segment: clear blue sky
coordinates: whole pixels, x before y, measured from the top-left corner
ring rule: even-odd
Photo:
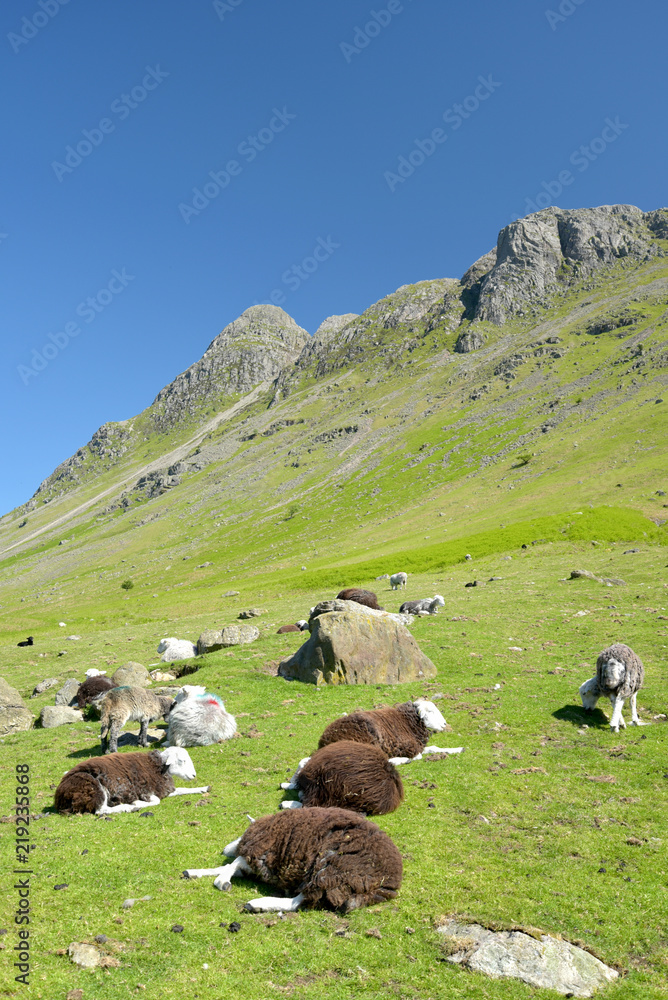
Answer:
[[[404,283],[435,277],[457,277],[494,244],[499,228],[548,201],[566,208],[625,202],[647,210],[666,205],[666,101],[668,10],[658,2],[615,0],[377,0],[188,0],[4,0],[0,9],[0,67],[4,94],[0,262],[3,283],[0,512],[25,501],[57,464],[87,442],[100,424],[138,414],[173,377],[196,360],[223,327],[256,301],[275,300],[311,333],[331,313],[358,312]]]

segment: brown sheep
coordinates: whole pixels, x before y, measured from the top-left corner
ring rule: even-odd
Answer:
[[[63,776],[55,792],[54,804],[57,811],[65,814],[80,813],[94,813],[98,815],[120,812],[129,812],[150,805],[157,805],[162,798],[172,795],[202,792],[207,789],[175,789],[173,776],[191,780],[197,775],[187,750],[172,747],[164,751],[117,753],[89,759],[78,764]]]
[[[97,697],[104,692],[116,687],[117,685],[108,677],[100,675],[87,678],[79,687],[76,696],[79,710],[83,710]]]
[[[438,732],[445,728],[445,720],[433,703],[419,698],[415,703],[409,702],[395,706],[366,711],[359,710],[335,720],[326,728],[319,740],[319,748],[343,740],[378,746],[388,758],[415,758],[424,751],[428,743],[430,730]]]
[[[388,835],[358,813],[338,808],[313,808],[276,813],[252,822],[243,835],[224,849],[224,853],[235,860],[229,864],[215,869],[189,869],[183,873],[190,878],[217,875],[214,886],[226,889],[232,877],[251,875],[290,894],[292,898],[280,897],[265,897],[249,901],[245,908],[254,912],[296,910],[300,908],[326,907],[345,912],[394,898],[402,881],[402,861],[400,853]]]
[[[318,749],[296,775],[295,784],[300,793],[301,804],[306,807],[323,806],[336,806],[372,815],[380,815],[394,811],[404,798],[403,784],[397,771],[379,747],[348,740],[343,740]],[[290,808],[299,803],[285,803],[283,808]]]
[[[375,610],[385,610],[379,606],[377,596],[375,593],[368,590],[351,587],[343,590],[337,595],[337,599],[352,601]]]
[[[283,625],[278,629],[276,634],[284,634],[289,633],[298,632],[302,631],[300,627],[295,624],[290,625]]]

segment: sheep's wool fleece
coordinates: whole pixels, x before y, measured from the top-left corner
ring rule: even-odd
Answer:
[[[436,676],[436,666],[421,651],[416,641],[405,626],[385,613],[366,608],[352,601],[335,600],[318,604],[312,613],[309,625],[311,632],[310,638],[294,655],[280,662],[277,673],[281,676],[316,684],[394,684],[428,679]]]
[[[237,849],[237,855],[243,857],[257,877],[268,884],[278,886],[291,895],[303,893],[306,907],[325,905],[346,911],[369,905],[395,897],[402,880],[402,861],[400,853],[387,834],[355,812],[336,808],[311,808],[278,813],[258,819],[244,832]]]
[[[343,740],[348,740],[365,744],[372,744],[380,748],[388,757],[403,756],[414,757],[423,751],[429,740],[429,731],[413,702],[408,702],[397,706],[364,711],[360,710],[335,720],[327,726],[319,741],[319,748]]]
[[[123,803],[130,804],[138,799],[147,800],[154,794],[162,799],[175,790],[174,782],[158,752],[115,753],[89,759],[78,764],[61,779],[54,796],[54,805],[59,812],[70,813],[94,812],[105,802],[101,786],[108,791],[107,805],[114,806]]]
[[[357,811],[369,815],[381,815],[394,811],[404,798],[404,789],[398,771],[379,747],[347,740],[342,740],[318,749],[299,772],[296,779],[297,786],[301,793],[302,804],[307,807],[322,806],[336,806]]]

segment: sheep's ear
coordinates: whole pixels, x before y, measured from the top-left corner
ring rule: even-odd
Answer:
[[[254,824],[255,823],[255,819],[248,814],[246,814],[250,824]]]

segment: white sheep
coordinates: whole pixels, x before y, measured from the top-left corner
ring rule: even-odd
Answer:
[[[96,668],[89,668],[85,673],[86,678],[91,678],[97,676],[103,676],[108,672],[104,670],[100,670]]]
[[[405,602],[400,607],[399,612],[416,616],[429,615],[434,615],[438,612],[438,607],[443,607],[445,604],[444,598],[440,595],[436,595],[432,598]]]
[[[390,576],[390,583],[393,590],[399,589],[401,587],[405,589],[407,581],[407,574],[403,572],[399,572]]]
[[[168,730],[165,746],[188,747],[210,745],[230,738],[237,732],[236,719],[226,711],[223,701],[216,695],[207,692],[204,686],[184,685],[176,695],[168,719]]]
[[[613,714],[609,724],[612,731],[619,732],[619,726],[627,728],[622,716],[624,701],[630,698],[632,716],[631,725],[642,725],[637,712],[637,692],[642,686],[644,678],[644,668],[641,660],[626,644],[615,643],[601,652],[597,659],[596,676],[584,682],[579,689],[583,707],[587,711],[592,711],[601,695],[608,697],[613,707]]]
[[[162,662],[173,662],[179,660],[194,658],[197,654],[197,646],[189,640],[182,640],[171,637],[162,639],[157,648],[157,652],[162,654],[161,659]]]
[[[177,777],[189,781],[197,777],[190,755],[184,749],[173,747],[163,751],[116,753],[83,761],[66,773],[57,787],[54,798],[55,809],[62,813],[93,813],[100,815],[130,812],[159,804],[162,798],[186,794],[201,794],[209,790],[209,786],[197,788],[175,788],[173,778]]]

